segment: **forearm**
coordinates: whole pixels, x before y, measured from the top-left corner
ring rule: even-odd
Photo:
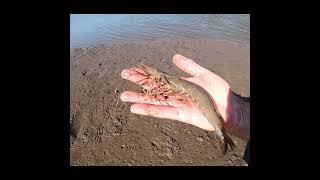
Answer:
[[[227,120],[224,126],[226,130],[226,131],[239,137],[248,140],[250,139],[250,102],[246,102],[246,101],[242,99],[232,92],[231,92],[228,99],[227,114]]]

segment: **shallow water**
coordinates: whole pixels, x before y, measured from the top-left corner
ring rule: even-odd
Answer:
[[[178,39],[185,38],[204,38],[230,40],[235,42],[247,44],[250,40],[250,15],[246,14],[238,14],[204,15],[200,14],[176,15],[172,14],[168,15],[164,14],[141,15],[135,14],[127,15],[117,14],[115,15],[70,15],[70,48],[87,47],[99,44],[148,40]]]

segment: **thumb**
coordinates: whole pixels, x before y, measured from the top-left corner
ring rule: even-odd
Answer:
[[[173,63],[182,70],[189,74],[193,76],[198,76],[206,72],[208,72],[208,70],[204,68],[192,60],[183,56],[179,54],[177,54],[173,56]]]

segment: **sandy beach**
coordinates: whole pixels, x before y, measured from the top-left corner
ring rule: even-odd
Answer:
[[[70,139],[70,165],[80,166],[95,165],[105,165],[109,166],[128,165],[134,166],[167,165],[232,165],[241,166],[247,163],[242,159],[245,148],[246,142],[232,135],[238,149],[232,152],[228,152],[226,156],[222,158],[218,157],[219,152],[214,133],[203,130],[194,126],[175,121],[132,114],[129,109],[132,104],[121,102],[119,98],[121,92],[128,90],[141,92],[142,88],[121,78],[120,74],[124,69],[133,67],[141,62],[145,62],[167,73],[178,76],[188,77],[190,76],[177,68],[172,62],[172,57],[177,53],[181,54],[196,61],[200,65],[214,72],[228,81],[233,91],[243,96],[250,96],[250,44],[239,44],[231,42],[206,39],[185,39],[180,40],[145,41],[111,44],[102,44],[95,47],[71,49],[70,56],[70,123],[71,130]]]

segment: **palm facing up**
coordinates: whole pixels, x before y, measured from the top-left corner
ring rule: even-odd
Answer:
[[[129,91],[124,91],[120,97],[122,101],[135,103],[130,108],[131,112],[136,114],[147,115],[162,118],[176,120],[194,125],[205,130],[214,131],[214,127],[209,122],[201,112],[199,108],[192,102],[182,95],[176,93],[167,97],[150,95],[142,93],[138,93]],[[189,81],[198,85],[207,91],[215,101],[219,113],[225,122],[227,122],[227,116],[228,94],[230,90],[229,84],[223,79],[217,75],[199,65],[192,60],[178,54],[173,57],[173,63],[181,69],[192,76],[192,77],[182,79]],[[121,77],[142,86],[143,81],[146,77],[141,69],[135,68],[122,70]],[[144,87],[148,89],[152,87]],[[157,85],[155,83],[151,86]]]

